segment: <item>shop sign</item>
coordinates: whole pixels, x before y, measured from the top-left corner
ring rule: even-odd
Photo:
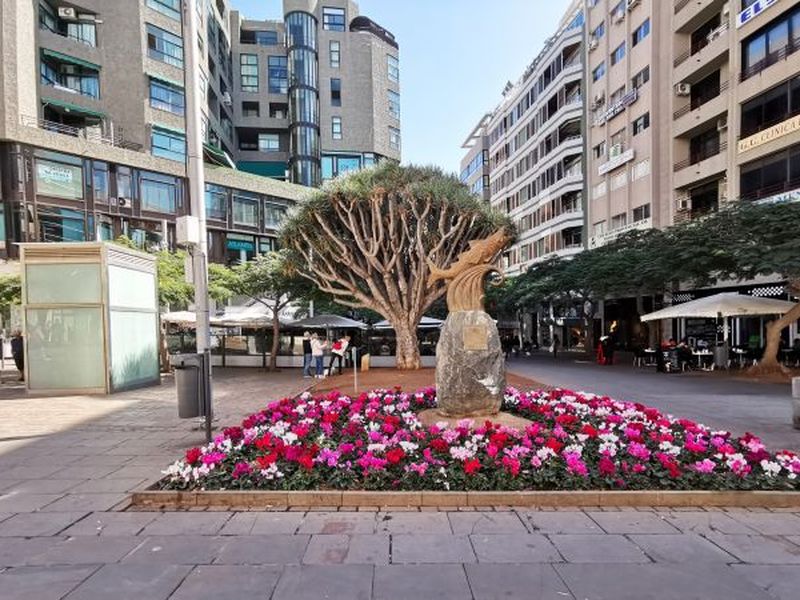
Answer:
[[[79,199],[83,197],[83,190],[82,171],[80,167],[49,162],[41,160],[36,160],[36,173],[37,193],[43,195],[74,199]]]
[[[613,170],[634,159],[635,155],[634,149],[632,148],[619,154],[603,164],[599,165],[598,170],[599,175],[604,175]]]
[[[600,126],[622,112],[627,107],[634,103],[638,98],[638,88],[634,87],[606,110],[597,117],[594,124]]]
[[[776,204],[783,203],[800,202],[800,189],[790,191],[778,194],[761,199],[756,202],[758,204]]]
[[[636,230],[644,230],[652,228],[652,218],[649,218],[633,222],[626,225],[589,238],[589,248],[593,248],[605,245],[624,233]]]
[[[250,241],[234,239],[226,239],[226,245],[227,249],[231,250],[235,250],[254,251],[255,247],[254,242]]]
[[[763,12],[768,8],[777,3],[778,0],[758,0],[740,12],[738,14],[736,24],[737,28],[741,27]]]
[[[789,119],[746,138],[739,140],[738,145],[738,152],[742,153],[758,147],[763,144],[770,142],[800,130],[800,114]]]

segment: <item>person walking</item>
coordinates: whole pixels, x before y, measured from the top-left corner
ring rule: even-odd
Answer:
[[[317,333],[312,333],[310,341],[312,357],[315,364],[315,378],[324,378],[324,351],[327,346],[327,340],[321,340]]]
[[[303,335],[302,345],[303,353],[303,378],[311,378],[311,367],[313,359],[311,341],[311,335],[309,331],[305,331]]]
[[[342,366],[345,355],[351,339],[349,335],[345,335],[345,336],[334,342],[332,346],[330,361],[328,368],[328,373],[333,376],[333,368],[334,362],[337,362],[338,370],[338,374],[342,374]]]
[[[553,336],[552,347],[553,358],[556,359],[560,346],[560,340],[559,336],[556,334]]]
[[[13,334],[10,343],[12,356],[16,366],[20,374],[19,381],[24,381],[24,342],[22,334],[20,330],[16,330]]]

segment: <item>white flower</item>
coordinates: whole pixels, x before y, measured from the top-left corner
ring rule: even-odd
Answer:
[[[398,443],[406,453],[411,453],[415,452],[418,448],[418,444],[412,442],[406,441],[402,441]]]
[[[468,448],[459,446],[454,446],[450,448],[450,455],[454,458],[458,460],[465,460],[474,456],[474,452],[470,451]]]
[[[782,469],[781,465],[776,462],[763,459],[760,464],[765,473],[768,477],[772,477],[778,475]]]

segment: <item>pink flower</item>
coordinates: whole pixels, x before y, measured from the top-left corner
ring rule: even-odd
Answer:
[[[252,472],[252,468],[248,463],[244,462],[237,462],[231,475],[233,479],[238,479],[244,476],[248,475]]]
[[[716,463],[709,459],[703,459],[705,460],[695,462],[691,467],[694,470],[698,472],[707,474],[713,472],[716,466]]]
[[[204,465],[214,465],[222,462],[226,457],[225,453],[219,452],[210,452],[202,456],[202,461]]]
[[[651,454],[645,445],[635,442],[631,442],[628,446],[628,453],[635,458],[644,461],[649,460]]]

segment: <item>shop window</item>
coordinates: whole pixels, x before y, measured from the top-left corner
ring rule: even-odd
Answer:
[[[153,211],[167,213],[175,213],[176,211],[178,192],[178,184],[176,178],[155,173],[147,172],[142,172],[140,179],[140,190],[141,206],[142,210]]]
[[[217,220],[227,220],[227,189],[221,186],[210,184],[206,184],[205,189],[205,205],[207,218]]]
[[[233,195],[233,221],[235,225],[241,225],[249,227],[258,227],[258,196],[239,191],[235,191]]]
[[[80,164],[68,164],[37,158],[35,162],[36,166],[36,187],[38,195],[78,200],[83,199],[83,170]]]
[[[81,211],[55,207],[39,206],[37,210],[39,225],[39,240],[45,242],[78,242],[86,240],[85,227],[85,214]]]
[[[226,263],[229,265],[241,264],[253,259],[255,256],[255,241],[253,236],[249,236],[229,233],[226,237],[225,245],[226,251]]]
[[[93,197],[95,202],[107,202],[109,197],[109,175],[107,163],[96,161],[92,161],[92,179]]]

